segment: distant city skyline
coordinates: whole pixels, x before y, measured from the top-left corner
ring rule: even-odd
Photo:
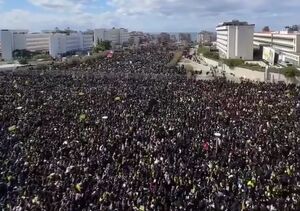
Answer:
[[[219,22],[235,19],[252,23],[256,25],[255,31],[260,31],[265,25],[270,26],[271,30],[278,30],[282,29],[287,25],[300,24],[295,21],[300,20],[300,0],[294,0],[283,1],[277,0],[213,0],[207,1],[205,0],[0,0],[0,28],[17,29],[28,29],[31,31],[39,31],[58,27],[62,29],[69,27],[76,30],[81,30],[97,28],[123,27],[131,30],[142,31],[154,33],[161,32],[197,32],[204,30],[215,31],[215,27]]]

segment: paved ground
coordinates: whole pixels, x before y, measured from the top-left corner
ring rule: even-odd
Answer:
[[[197,62],[187,59],[184,59],[178,64],[183,65],[191,65],[194,69],[194,71],[198,72],[202,71],[202,74],[199,74],[196,76],[198,80],[211,80],[214,78],[211,73],[211,70],[212,66],[207,64],[202,60],[199,58],[197,58]],[[228,80],[236,82],[240,82],[240,79],[233,76],[229,74],[225,73],[225,76]],[[218,76],[220,77],[224,75],[220,72],[222,72],[220,69],[216,71],[216,76]],[[209,73],[208,75],[206,74]]]

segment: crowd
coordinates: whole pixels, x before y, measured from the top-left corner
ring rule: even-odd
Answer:
[[[123,78],[118,76],[109,80],[103,77],[93,77],[83,78],[64,75],[36,74],[0,73],[0,206],[5,210],[134,210],[141,211],[156,210],[300,210],[300,88],[293,85],[243,82],[239,84],[220,79],[209,81],[201,81],[187,80],[183,77],[176,77],[176,73],[165,67],[166,59],[151,53],[140,57],[139,54],[130,55],[132,64],[128,65],[126,56],[120,56],[120,60],[107,60],[92,67],[102,71],[119,71],[123,68],[127,72],[143,71],[150,74],[164,72],[169,75],[168,79]]]
[[[169,75],[174,74],[183,74],[186,72],[181,69],[176,68],[178,67],[166,67],[167,65],[174,56],[174,53],[168,52],[154,48],[150,48],[146,49],[140,50],[124,53],[114,53],[112,57],[106,57],[99,59],[93,60],[87,59],[80,63],[80,65],[76,64],[70,68],[68,66],[67,69],[74,71],[102,72],[109,73],[132,73],[155,74],[165,74]]]

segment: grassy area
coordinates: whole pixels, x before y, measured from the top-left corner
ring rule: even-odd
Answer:
[[[182,51],[178,51],[176,52],[175,52],[173,57],[171,61],[167,64],[167,67],[175,67],[180,60],[181,60],[183,53]]]
[[[219,54],[220,53],[210,51],[210,48],[202,46],[199,46],[198,50],[198,54],[202,54],[205,57],[211,59],[216,60],[216,61],[220,59]]]
[[[223,62],[228,66],[229,66],[230,69],[232,69],[239,66],[244,65],[244,61],[240,59],[223,59]]]
[[[210,51],[210,49],[206,47],[202,46],[199,46],[198,49],[198,54],[203,54]]]
[[[205,58],[211,59],[216,61],[220,61],[227,65],[230,69],[234,69],[236,67],[240,67],[245,68],[256,71],[265,71],[265,68],[257,64],[250,64],[246,63],[241,59],[224,59],[220,58],[218,53],[216,52],[212,52],[207,48],[202,46],[198,48],[198,54],[202,54]]]
[[[245,63],[241,65],[239,65],[239,67],[246,68],[251,70],[263,72],[265,71],[265,67],[261,67],[260,65],[256,64],[251,64]]]
[[[207,52],[203,54],[204,57],[218,61],[220,58],[218,53],[216,52]]]

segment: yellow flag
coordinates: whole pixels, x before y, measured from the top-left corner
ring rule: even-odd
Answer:
[[[82,183],[77,183],[75,186],[76,191],[81,192],[82,189],[81,184]]]
[[[86,114],[81,114],[79,118],[80,122],[83,122],[86,118]]]
[[[12,127],[11,125],[8,129],[9,132],[14,132],[16,130],[16,126],[14,124]]]

